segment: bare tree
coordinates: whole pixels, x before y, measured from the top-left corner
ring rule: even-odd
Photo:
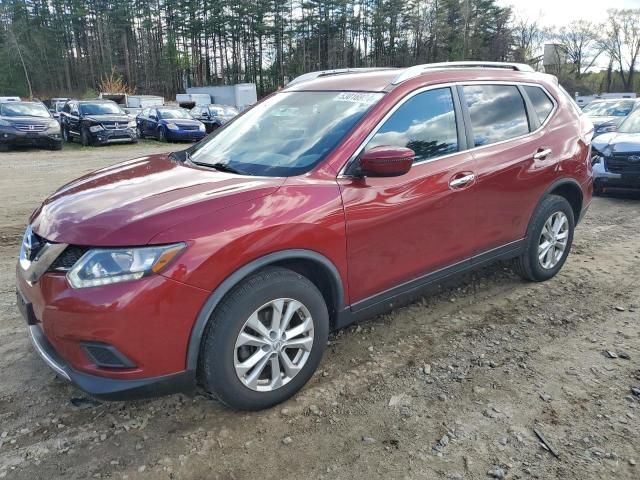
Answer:
[[[593,66],[605,49],[604,49],[598,33],[598,26],[594,23],[583,20],[579,20],[573,22],[566,26],[561,28],[556,34],[556,39],[565,54],[568,61],[573,65],[575,78],[578,79]]]
[[[531,19],[523,17],[514,19],[512,28],[513,50],[513,59],[517,62],[528,63],[534,66],[538,66],[542,59],[541,48],[548,34],[541,25],[541,18]]]
[[[611,8],[608,12],[605,35],[602,41],[602,45],[610,56],[613,61],[619,68],[619,72],[624,88],[629,91],[633,90],[636,69],[637,65],[640,60],[640,9],[616,10]]]

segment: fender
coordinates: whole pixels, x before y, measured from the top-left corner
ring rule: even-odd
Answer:
[[[336,311],[338,315],[345,311],[344,300],[344,292],[342,280],[338,270],[332,262],[323,255],[311,250],[299,249],[290,249],[269,254],[252,261],[237,270],[230,275],[214,290],[205,303],[197,317],[190,336],[187,353],[187,370],[195,372],[197,368],[201,340],[210,316],[224,296],[244,278],[254,272],[266,266],[285,260],[305,259],[314,261],[324,266],[332,277],[336,291]]]
[[[581,184],[574,178],[570,177],[566,177],[555,181],[544,191],[536,203],[535,208],[531,211],[530,221],[533,216],[533,215],[539,207],[542,202],[551,192],[557,188],[562,186],[567,185],[575,186],[580,193],[581,201],[581,210],[584,196]],[[574,220],[577,226],[581,216],[579,214]],[[527,236],[530,228],[530,222],[529,223],[527,229]]]

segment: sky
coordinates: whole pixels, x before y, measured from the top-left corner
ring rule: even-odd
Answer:
[[[574,20],[584,19],[596,22],[603,21],[606,17],[606,10],[610,8],[624,9],[625,8],[640,8],[640,0],[497,0],[497,3],[504,6],[509,5],[513,6],[516,15],[534,19],[541,15],[541,21],[544,26],[562,26]]]

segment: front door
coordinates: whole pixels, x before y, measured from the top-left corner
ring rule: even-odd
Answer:
[[[473,254],[474,244],[473,240],[477,209],[474,201],[475,163],[470,152],[464,151],[466,143],[459,104],[455,93],[448,86],[415,93],[386,119],[361,151],[383,145],[412,148],[417,155],[409,173],[399,177],[385,178],[362,178],[340,177],[339,181],[345,210],[350,301],[355,310],[384,299],[391,289],[452,265],[465,266]]]

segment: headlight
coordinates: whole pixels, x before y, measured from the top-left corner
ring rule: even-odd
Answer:
[[[168,129],[173,130],[178,130],[178,128],[176,124],[172,123],[168,123],[167,126]]]
[[[60,125],[55,119],[48,124],[49,129],[50,128],[58,128]]]
[[[98,132],[104,129],[102,125],[97,125],[89,127],[89,130],[94,133]]]
[[[199,130],[201,131],[205,131],[206,130],[204,124],[200,124],[199,126]]]
[[[606,126],[602,126],[597,129],[597,133],[604,133],[613,132],[617,130],[617,126],[613,125],[604,125]]]
[[[129,122],[128,123],[128,127],[131,128],[135,128],[136,126],[136,121],[134,120]]]
[[[140,279],[144,276],[159,272],[167,266],[185,247],[184,243],[170,245],[132,248],[92,249],[85,253],[81,258],[67,274],[67,278],[72,288],[81,288],[105,285]]]

